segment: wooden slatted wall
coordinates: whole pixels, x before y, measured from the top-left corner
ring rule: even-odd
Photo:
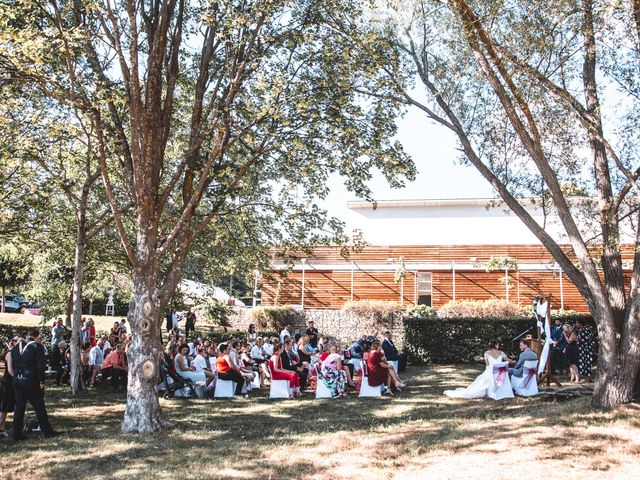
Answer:
[[[425,261],[444,263],[452,262],[469,263],[470,258],[476,258],[478,262],[486,261],[492,256],[510,256],[516,258],[519,264],[552,262],[551,257],[541,245],[500,245],[496,246],[428,246],[368,247],[362,252],[350,257],[357,262],[362,262],[362,270],[355,270],[353,277],[353,300],[371,299],[390,301],[400,301],[400,284],[395,282],[393,272],[366,272],[366,262],[386,262],[390,258],[403,257],[406,263]],[[344,262],[337,247],[321,247],[316,250],[314,256],[307,259],[311,267],[305,271],[305,308],[326,308],[337,309],[351,299],[351,271],[321,271],[312,268],[313,264]],[[529,306],[532,297],[541,292],[552,294],[555,308],[559,308],[561,302],[560,273],[546,270],[544,271],[509,272],[509,301]],[[455,300],[474,299],[507,298],[505,275],[503,271],[486,272],[481,270],[455,270]],[[302,274],[299,270],[280,280],[264,280],[262,288],[262,304],[267,305],[301,304]],[[432,276],[432,304],[436,309],[453,299],[453,271],[433,271]],[[587,309],[578,291],[563,273],[563,291],[564,308],[586,313]],[[415,300],[415,274],[407,271],[404,284],[403,304],[413,304]],[[623,258],[632,259],[633,246],[623,246]],[[594,256],[598,254],[598,247],[593,247]],[[625,277],[628,286],[630,281],[628,273]]]

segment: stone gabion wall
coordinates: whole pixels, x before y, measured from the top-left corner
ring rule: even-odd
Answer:
[[[369,319],[359,317],[350,313],[339,310],[309,309],[298,312],[290,318],[292,330],[301,332],[305,330],[309,321],[314,321],[316,327],[321,335],[335,338],[344,345],[350,343],[364,334],[375,336],[382,340],[382,332],[387,329],[392,332],[392,337],[397,347],[402,346],[404,341],[404,331],[402,314],[398,313],[391,315],[383,321],[383,325],[376,325]],[[251,308],[235,308],[229,319],[232,328],[246,332],[251,321]]]

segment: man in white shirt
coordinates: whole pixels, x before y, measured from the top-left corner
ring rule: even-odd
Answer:
[[[95,380],[97,374],[100,370],[104,360],[104,341],[101,339],[99,339],[94,347],[92,347],[89,353],[89,365],[91,369],[91,378],[89,386],[92,387],[94,386]]]
[[[263,363],[265,360],[265,355],[262,347],[264,343],[262,338],[258,337],[255,344],[251,349],[250,354],[251,358],[257,362],[255,363]]]
[[[197,354],[192,362],[192,366],[195,367],[195,373],[204,373],[206,378],[206,385],[208,386],[216,379],[216,375],[205,350],[204,346],[198,344],[197,349]]]
[[[270,355],[269,354],[268,358],[263,348],[264,342],[262,338],[258,337],[255,345],[251,348],[250,355],[251,357],[256,363],[261,370],[263,374],[261,380],[263,381],[264,377],[269,378],[270,376],[269,371],[267,367],[267,363],[269,359]],[[270,349],[273,351],[273,348]]]
[[[273,340],[270,341],[268,337],[266,337],[264,343],[262,347],[262,349],[268,360],[273,354],[274,349],[272,344]],[[276,343],[279,340],[275,339]]]
[[[290,328],[290,324],[286,323],[282,331],[281,330],[279,339],[281,344],[283,344],[285,340],[285,337],[291,337]]]

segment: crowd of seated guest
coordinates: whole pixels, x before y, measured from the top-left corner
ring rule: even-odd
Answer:
[[[356,359],[367,364],[369,372],[369,385],[384,385],[388,394],[405,386],[388,361],[397,361],[401,372],[407,360],[396,348],[388,332],[384,332],[383,340],[379,341],[371,336],[363,335],[349,346],[340,345],[337,341],[321,336],[312,321],[304,331],[296,332],[287,324],[277,337],[260,337],[254,325],[250,325],[245,338],[233,338],[220,344],[195,336],[185,337],[174,323],[168,330],[162,365],[164,374],[158,388],[167,388],[172,379],[179,378],[194,385],[201,384],[212,394],[218,380],[231,380],[236,383],[234,394],[249,394],[253,385],[268,388],[272,379],[289,381],[292,397],[300,397],[303,392],[314,392],[319,381],[324,382],[333,397],[343,397],[350,391],[357,391],[362,375],[358,368],[361,363],[352,361]],[[97,335],[93,319],[83,319],[79,336],[81,360],[81,388],[90,388],[101,384],[110,385],[116,391],[126,391],[128,371],[127,351],[132,340],[127,331],[126,320],[116,321],[106,335]],[[53,323],[51,347],[47,355],[53,379],[59,385],[68,384],[71,359],[69,344],[69,334],[59,318]],[[167,379],[168,371],[174,375]]]

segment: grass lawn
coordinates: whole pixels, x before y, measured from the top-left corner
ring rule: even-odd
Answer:
[[[393,398],[326,400],[313,399],[269,401],[264,390],[249,399],[219,400],[163,400],[163,407],[175,422],[175,428],[153,435],[122,435],[118,430],[123,410],[124,396],[113,393],[107,388],[72,399],[62,388],[47,387],[47,404],[54,428],[67,432],[65,436],[49,441],[36,437],[15,445],[11,440],[0,441],[0,477],[17,479],[54,478],[74,479],[115,478],[192,479],[215,478],[305,479],[350,478],[384,479],[393,478],[438,478],[493,479],[558,478],[603,479],[640,478],[640,405],[628,405],[612,413],[592,410],[586,397],[557,403],[539,398],[500,401],[449,399],[440,395],[443,389],[468,383],[479,371],[479,367],[411,367],[405,376],[411,381],[407,392]]]
[[[42,316],[37,315],[10,313],[0,314],[0,323],[2,324],[26,327],[33,326],[41,327]],[[108,331],[113,325],[115,321],[120,321],[121,317],[93,315],[84,315],[84,317],[93,319],[95,323],[96,331]],[[46,323],[46,328],[50,329],[52,325],[52,320]],[[64,319],[64,315],[60,317]]]

